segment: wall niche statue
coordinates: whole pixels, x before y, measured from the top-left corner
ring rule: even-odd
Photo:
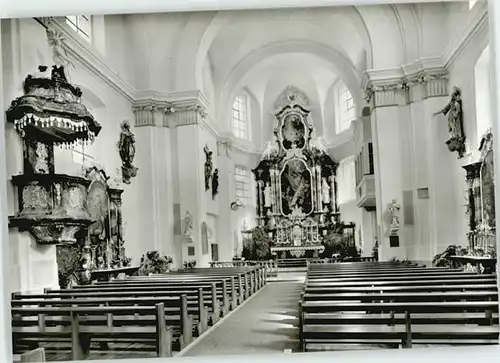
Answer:
[[[388,209],[389,221],[390,228],[399,228],[400,226],[400,206],[394,198],[391,203],[388,205]]]
[[[463,114],[462,107],[461,92],[459,88],[454,86],[448,104],[440,111],[433,114],[436,115],[442,114],[448,117],[448,125],[449,139],[445,142],[450,152],[457,152],[459,159],[463,157],[466,150],[466,146],[465,144],[466,138],[464,134],[463,123]]]
[[[130,184],[130,179],[137,175],[138,168],[132,164],[135,156],[135,138],[133,134],[130,130],[130,125],[128,121],[124,120],[121,125],[121,129],[120,138],[118,144],[119,154],[121,158],[122,162],[122,179],[125,184]]]
[[[184,218],[184,235],[186,236],[190,236],[192,235],[193,227],[193,218],[190,212],[188,211],[186,211]]]
[[[206,145],[203,149],[205,153],[206,159],[204,166],[205,178],[205,189],[207,192],[210,188],[210,182],[211,182],[213,166],[212,157],[213,152],[209,150],[208,146]]]
[[[213,173],[212,178],[212,199],[216,199],[215,198],[218,193],[219,189],[219,172],[217,168],[216,168]]]

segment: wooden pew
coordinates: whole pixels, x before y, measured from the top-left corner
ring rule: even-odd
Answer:
[[[485,275],[473,273],[462,273],[452,273],[420,274],[401,274],[385,276],[379,276],[375,275],[369,277],[365,276],[357,277],[343,277],[327,278],[307,279],[307,283],[319,283],[326,282],[345,283],[369,280],[372,283],[388,281],[402,281],[409,282],[417,280],[420,281],[427,281],[445,279],[449,280],[460,279],[480,280],[489,277],[493,277],[493,275]]]
[[[42,299],[24,298],[27,295],[18,295],[19,298],[11,301],[14,312],[16,308],[37,306],[38,307],[66,307],[70,306],[87,307],[95,307],[104,306],[108,307],[135,306],[141,307],[146,306],[154,306],[160,303],[165,307],[164,313],[169,325],[181,337],[182,342],[178,345],[183,346],[189,344],[192,340],[194,323],[192,318],[189,314],[186,295],[179,296],[155,297],[148,296],[146,297],[126,297],[122,296],[114,297],[103,297],[96,294],[89,294],[85,296],[76,296],[72,295],[68,298],[59,299],[54,297],[54,295],[46,295]],[[124,316],[121,314],[114,318],[112,314],[108,314],[105,323],[110,326],[145,325],[150,325],[154,323],[153,317],[142,317],[138,313],[133,316]],[[61,324],[60,321],[47,318],[39,315],[38,320],[43,321],[45,325]],[[18,321],[18,324],[27,325],[33,325],[33,321],[29,320]],[[196,325],[197,329],[201,330],[206,329],[205,325],[201,322]],[[85,325],[90,324],[97,324],[96,319],[92,319],[84,322]]]
[[[342,268],[309,266],[307,279],[299,306],[300,341],[303,350],[330,350],[334,347],[349,345],[380,345],[410,348],[413,343],[422,344],[498,344],[498,289],[496,283],[496,276],[471,274],[460,271],[436,268],[423,270],[419,267],[391,266],[371,266],[362,263]]]
[[[35,363],[46,362],[45,351],[43,348],[37,348],[18,355],[14,355],[14,360],[13,358],[14,363]]]
[[[193,292],[201,288],[205,298],[205,303],[210,311],[210,317],[213,325],[230,310],[233,302],[238,302],[234,284],[232,286],[226,287],[225,281],[212,282],[208,281],[202,282],[191,282],[187,281],[181,282],[177,282],[165,281],[157,279],[151,279],[143,281],[136,281],[132,283],[122,282],[81,286],[66,290],[60,290],[48,291],[48,293],[70,294],[90,292],[112,293],[129,292],[141,293],[151,295],[152,293],[157,294],[173,294],[177,292],[184,291],[188,294],[189,302],[195,304],[191,300]]]
[[[173,298],[186,295],[187,301],[188,313],[194,317],[199,324],[197,327],[198,334],[202,334],[206,330],[209,323],[213,325],[220,317],[220,302],[216,294],[214,283],[203,287],[197,285],[190,288],[189,287],[149,286],[131,287],[118,285],[111,287],[104,288],[98,287],[84,289],[48,290],[45,292],[52,297],[67,298],[87,298],[91,297],[96,298],[135,298],[139,299],[150,298],[164,298],[169,297]],[[33,295],[23,295],[24,299],[33,298]],[[37,298],[45,298],[36,294]]]
[[[102,284],[96,284],[92,286],[104,287],[115,287],[117,283],[122,286],[129,286],[138,287],[146,285],[167,286],[177,286],[181,287],[186,286],[201,286],[216,283],[217,295],[222,302],[221,307],[224,315],[230,310],[242,303],[247,295],[248,288],[242,279],[237,280],[235,277],[221,277],[191,278],[187,277],[183,278],[178,277],[174,278],[157,275],[158,276],[143,277],[140,279],[130,279],[118,281],[114,281]],[[90,286],[82,286],[78,288],[93,288]]]
[[[165,309],[163,302],[151,307],[107,307],[103,306],[97,307],[32,307],[12,308],[13,324],[12,330],[14,347],[23,341],[34,344],[53,341],[70,343],[68,347],[71,351],[72,360],[83,360],[88,358],[92,340],[101,341],[108,343],[112,342],[129,341],[133,342],[140,341],[145,344],[152,343],[156,352],[157,357],[172,357],[173,328],[166,326]],[[133,326],[119,327],[107,325],[82,325],[80,320],[89,316],[128,315],[133,315],[138,313],[156,316],[152,326]],[[15,324],[26,316],[36,316],[41,317],[52,316],[69,318],[69,324],[50,327],[45,326],[44,319],[38,319],[36,326],[19,326]]]
[[[440,279],[428,280],[423,279],[408,281],[400,280],[372,281],[367,278],[361,281],[338,282],[333,280],[327,281],[323,281],[321,280],[307,283],[307,287],[351,287],[372,286],[376,287],[391,286],[420,286],[428,284],[441,285],[468,285],[477,283],[478,284],[496,284],[496,278],[492,276],[484,276],[485,277],[458,279],[448,279],[444,277]],[[484,275],[477,275],[482,276]]]

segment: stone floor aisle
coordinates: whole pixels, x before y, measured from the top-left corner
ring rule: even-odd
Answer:
[[[230,354],[258,354],[283,353],[286,348],[297,352],[298,344],[298,302],[303,285],[302,281],[289,281],[285,282],[270,282],[259,292],[237,310],[227,317],[203,336],[181,353],[182,357]]]

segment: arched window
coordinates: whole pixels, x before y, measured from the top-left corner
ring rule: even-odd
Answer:
[[[483,51],[476,63],[474,68],[475,78],[476,118],[476,124],[477,140],[480,141],[482,135],[492,126],[490,110],[490,61],[489,44]]]
[[[232,109],[232,131],[235,136],[242,139],[250,140],[249,125],[249,98],[245,93],[241,93],[235,97]]]
[[[339,165],[337,169],[337,184],[338,188],[337,201],[340,204],[348,203],[356,198],[355,190],[356,186],[355,167],[355,161],[354,157],[349,157],[340,161]]]
[[[76,16],[65,16],[66,24],[81,36],[81,37],[91,43],[91,17],[84,15],[80,15]]]
[[[250,183],[249,170],[241,166],[235,166],[235,170],[234,174],[235,180],[235,186],[236,198],[243,202],[244,204],[248,203],[250,196]]]
[[[337,133],[347,130],[350,126],[355,117],[355,106],[354,101],[352,95],[350,91],[343,81],[339,81],[336,86],[334,92],[335,98],[336,96],[335,109],[336,125]]]

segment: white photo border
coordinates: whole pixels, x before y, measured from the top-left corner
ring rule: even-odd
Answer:
[[[265,0],[261,1],[243,0],[129,0],[111,1],[93,0],[79,1],[57,0],[0,0],[0,18],[44,16],[53,16],[82,13],[95,14],[139,13],[156,12],[242,9],[259,8],[310,7],[316,6],[385,4],[398,3],[452,2],[458,0],[306,0]],[[500,362],[500,346],[432,348],[404,350],[358,351],[345,352],[231,356],[206,356],[198,358],[136,359],[120,359],[119,363],[178,362],[222,363],[229,362],[299,362],[305,360],[312,363],[341,362],[399,363],[444,362],[462,363],[474,361],[491,362]],[[0,181],[0,220],[0,362],[12,362],[12,353],[9,300],[9,245],[7,217],[7,186],[5,142],[5,127],[0,127]],[[492,97],[497,102],[492,102],[493,122],[494,140],[500,139],[499,129],[500,117],[500,92],[497,91],[500,84],[500,59],[494,55],[500,51],[500,0],[489,0],[489,10],[491,55],[493,86],[491,87]],[[5,107],[3,96],[3,76],[0,71],[0,125],[5,125]],[[496,179],[496,205],[500,207],[500,173],[496,173]],[[495,164],[500,166],[500,148],[495,146]],[[109,360],[95,360],[94,363],[109,363]],[[0,57],[0,69],[2,69],[2,57]],[[499,239],[497,235],[497,246],[500,247]]]

